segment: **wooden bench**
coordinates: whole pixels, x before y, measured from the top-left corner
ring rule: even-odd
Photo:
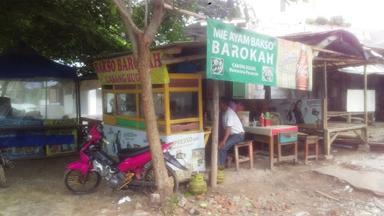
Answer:
[[[239,143],[234,146],[235,157],[236,171],[238,171],[240,163],[247,162],[249,162],[251,170],[253,167],[253,147],[252,140],[246,140],[244,141]],[[240,159],[239,150],[240,148],[248,148],[248,155],[245,156],[247,157],[241,158]]]

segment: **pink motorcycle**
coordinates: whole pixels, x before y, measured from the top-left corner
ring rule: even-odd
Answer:
[[[108,142],[103,138],[101,125],[95,125],[89,130],[88,140],[84,142],[80,150],[80,160],[71,163],[67,165],[64,180],[66,186],[72,193],[81,194],[93,192],[98,186],[102,177],[107,181],[108,185],[114,189],[124,189],[142,187],[146,188],[152,191],[156,188],[153,169],[149,147],[145,147],[129,151],[122,150],[118,155],[120,161],[116,161],[101,150],[101,142]],[[170,144],[163,144],[162,147],[168,175],[172,182],[174,191],[178,190],[179,183],[173,167],[183,170],[188,170],[176,160],[168,151]]]

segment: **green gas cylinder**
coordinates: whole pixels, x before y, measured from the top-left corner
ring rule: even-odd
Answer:
[[[224,169],[220,168],[219,167],[217,174],[217,183],[220,184],[224,182]]]
[[[207,192],[207,184],[205,180],[204,179],[204,174],[202,173],[196,173],[191,176],[191,179],[189,183],[189,191],[193,194],[201,194]]]

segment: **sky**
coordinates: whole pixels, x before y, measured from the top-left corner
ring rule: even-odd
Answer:
[[[375,30],[384,30],[384,26],[381,21],[384,20],[384,14],[383,12],[384,0],[308,0],[308,3],[292,3],[288,5],[285,13],[280,13],[280,0],[246,0],[254,9],[257,16],[261,19],[271,19],[282,18],[285,20],[304,20],[307,18],[315,18],[319,16],[327,17],[328,18],[332,16],[343,16],[347,22],[351,23],[353,28],[361,28]]]
[[[308,0],[308,3],[299,2],[288,5],[285,12],[280,12],[280,0],[245,0],[248,4],[252,6],[255,14],[258,20],[251,28],[259,32],[273,36],[279,36],[302,32],[309,32],[324,31],[341,27],[319,26],[312,26],[305,23],[306,19],[310,18],[314,19],[318,17],[322,17],[329,18],[333,16],[342,16],[346,22],[352,25],[347,30],[353,33],[361,42],[374,47],[380,47],[384,48],[384,12],[382,11],[384,7],[384,0]]]
[[[384,27],[382,23],[383,17],[384,19],[382,8],[383,10],[384,2],[381,0],[344,0],[333,0],[335,1],[327,0],[316,0],[313,6],[318,15],[324,14],[327,16],[338,15],[342,15],[347,21],[351,23],[354,28],[378,29],[384,30]],[[330,7],[328,6],[334,4],[334,7]]]

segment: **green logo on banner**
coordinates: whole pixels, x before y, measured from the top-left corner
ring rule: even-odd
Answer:
[[[222,23],[208,18],[207,31],[207,56],[206,71],[208,79],[213,79],[231,81],[246,83],[253,83],[271,86],[275,86],[276,82],[277,41],[275,38],[263,35],[228,24]]]

